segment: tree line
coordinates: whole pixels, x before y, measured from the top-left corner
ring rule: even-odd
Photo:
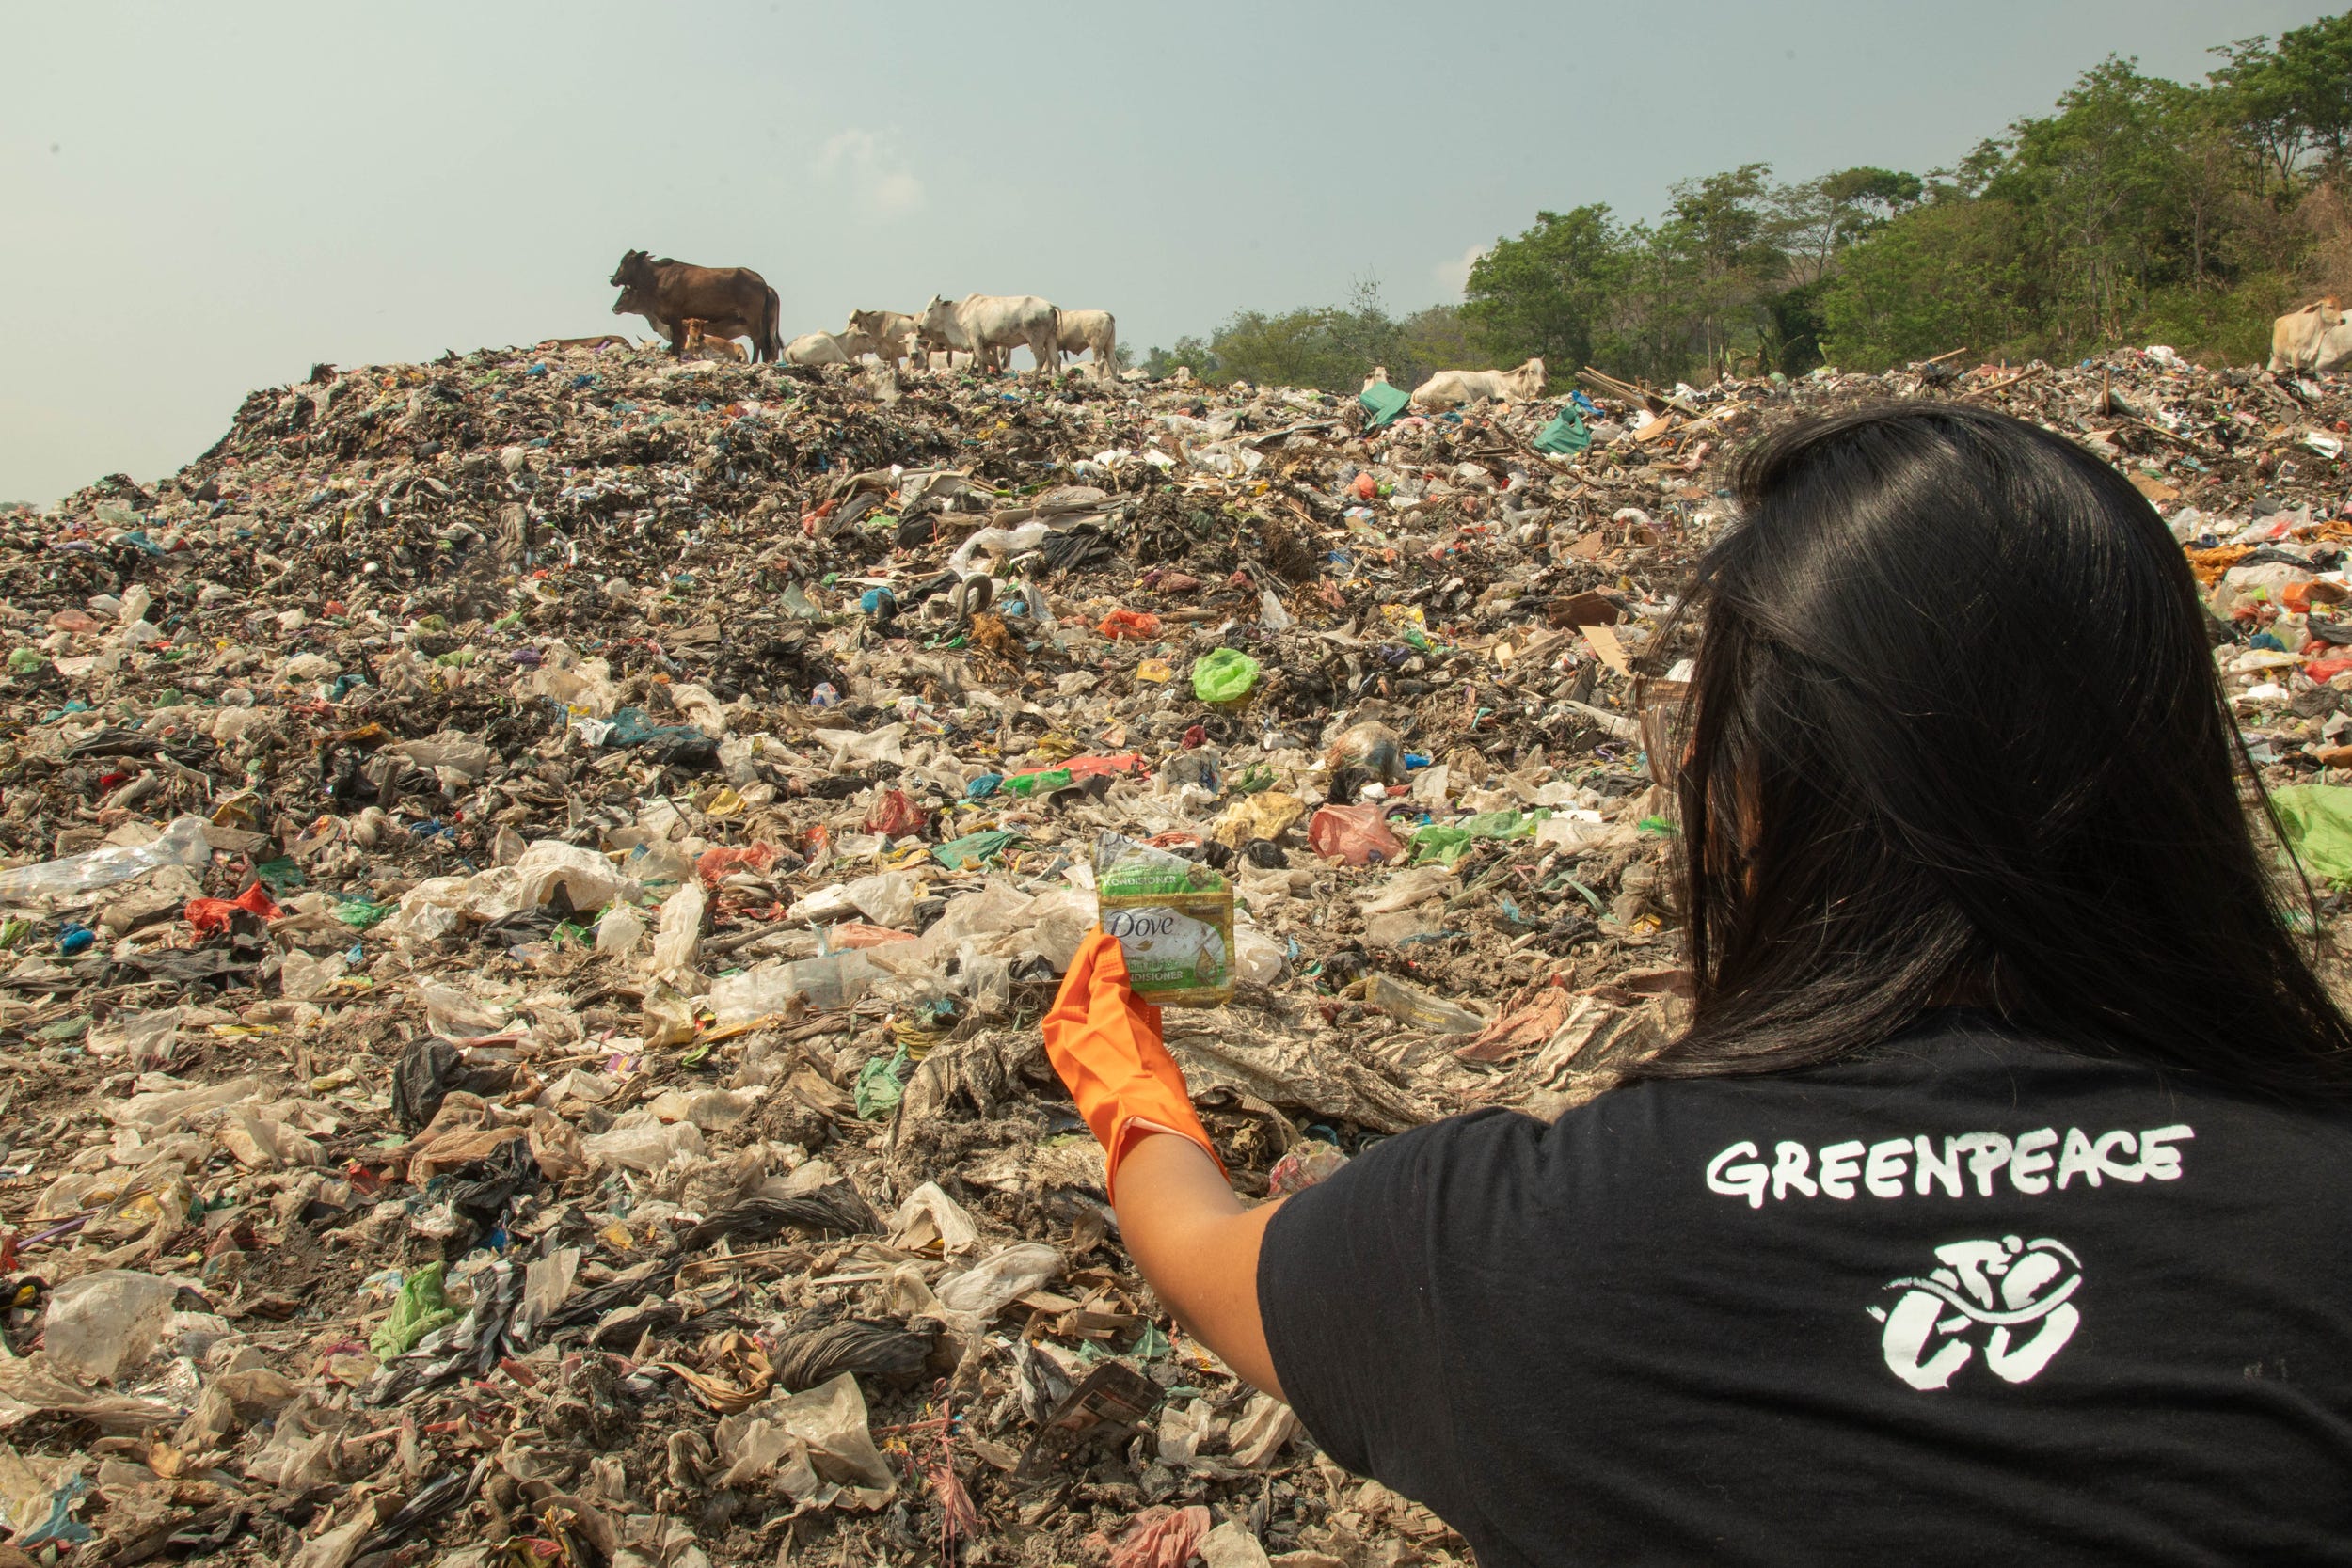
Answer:
[[[1626,221],[1601,202],[1540,213],[1525,231],[1500,239],[1472,264],[1462,302],[1395,316],[1374,281],[1359,282],[1346,304],[1278,312],[1242,310],[1209,334],[1152,350],[1146,366],[1164,374],[1182,364],[1212,383],[1241,379],[1353,391],[1375,364],[1406,386],[1435,369],[1543,357],[1557,381],[1584,365],[1659,384],[1776,372],[1795,376],[1825,363],[1866,372],[1963,348],[1986,358],[2062,360],[2125,344],[2161,341],[2205,362],[2249,363],[2266,356],[2271,318],[2329,292],[2352,300],[2352,12],[2217,47],[2217,66],[2197,85],[2143,74],[2133,58],[2110,57],[2084,72],[2046,115],[2021,119],[1948,167],[1923,175],[1861,166],[1789,184],[1759,162],[1677,184],[1657,219]]]

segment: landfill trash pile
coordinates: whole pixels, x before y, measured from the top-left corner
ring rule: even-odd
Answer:
[[[0,874],[0,1560],[645,1565],[809,1561],[1320,1565],[1463,1561],[1461,1543],[1424,1511],[1331,1465],[1286,1408],[1244,1386],[1167,1318],[1120,1250],[1097,1150],[1044,1061],[1036,1023],[1104,894],[1123,920],[1181,888],[1190,944],[1153,972],[1202,1006],[1168,1011],[1167,1034],[1237,1185],[1259,1195],[1311,1183],[1373,1141],[1474,1104],[1553,1114],[1603,1089],[1670,1032],[1688,992],[1665,879],[1674,830],[1645,752],[1688,649],[1658,641],[1692,555],[1729,520],[1721,459],[1778,420],[1893,396],[1966,397],[2042,420],[2113,460],[2159,505],[2209,590],[2233,700],[2316,872],[2352,879],[2342,694],[2352,684],[2343,382],[2201,370],[2155,349],[2081,367],[1753,381],[1649,394],[1592,376],[1575,397],[1416,416],[1384,381],[1356,400],[1276,388],[698,363],[612,346],[334,372],[249,397],[218,447],[152,487],[116,475],[45,511],[1,514]]]

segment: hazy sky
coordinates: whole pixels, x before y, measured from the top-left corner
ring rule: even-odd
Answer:
[[[1595,200],[1650,216],[1675,180],[1760,160],[1790,179],[1862,163],[1920,170],[1947,163],[2018,115],[2044,111],[2079,71],[2116,52],[2181,80],[2202,76],[2209,45],[2312,20],[2310,0],[1781,0],[1777,3],[1220,4],[1127,6],[506,3],[0,4],[0,498],[45,501],[112,470],[151,480],[211,445],[247,389],[300,377],[318,359],[350,366],[618,328],[605,280],[624,248],[759,269],[781,294],[786,333],[838,325],[853,306],[917,307],[933,293],[1039,293],[1066,306],[1108,308],[1137,348],[1211,327],[1236,308],[1331,303],[1371,273],[1395,309],[1457,297],[1467,254],[1553,210]]]

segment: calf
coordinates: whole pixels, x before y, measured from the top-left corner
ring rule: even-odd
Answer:
[[[708,329],[708,324],[698,318],[689,318],[683,323],[687,332],[680,357],[691,359],[729,360],[739,363],[746,360],[745,350],[732,337],[720,335]]]

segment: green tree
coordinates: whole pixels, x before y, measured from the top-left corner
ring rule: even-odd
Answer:
[[[2007,139],[2005,166],[1986,183],[1987,197],[2010,201],[2019,214],[2031,287],[2028,301],[2057,343],[2086,346],[2121,338],[2158,287],[2184,274],[2183,142],[2198,115],[2193,89],[2138,73],[2134,61],[2112,56],[2082,76],[2058,103],[2057,115],[2017,121]]]
[[[2024,328],[2016,305],[2017,214],[2004,200],[1956,197],[1914,208],[1848,252],[1836,277],[1826,283],[1821,301],[1825,355],[1842,368],[1872,372],[1966,346],[1988,356],[2010,343]]]
[[[1591,204],[1562,213],[1539,212],[1535,224],[1515,238],[1502,238],[1471,265],[1461,316],[1493,358],[1513,364],[1538,356],[1554,373],[1568,374],[1592,362],[1628,280],[1629,259],[1626,235],[1605,204]]]

